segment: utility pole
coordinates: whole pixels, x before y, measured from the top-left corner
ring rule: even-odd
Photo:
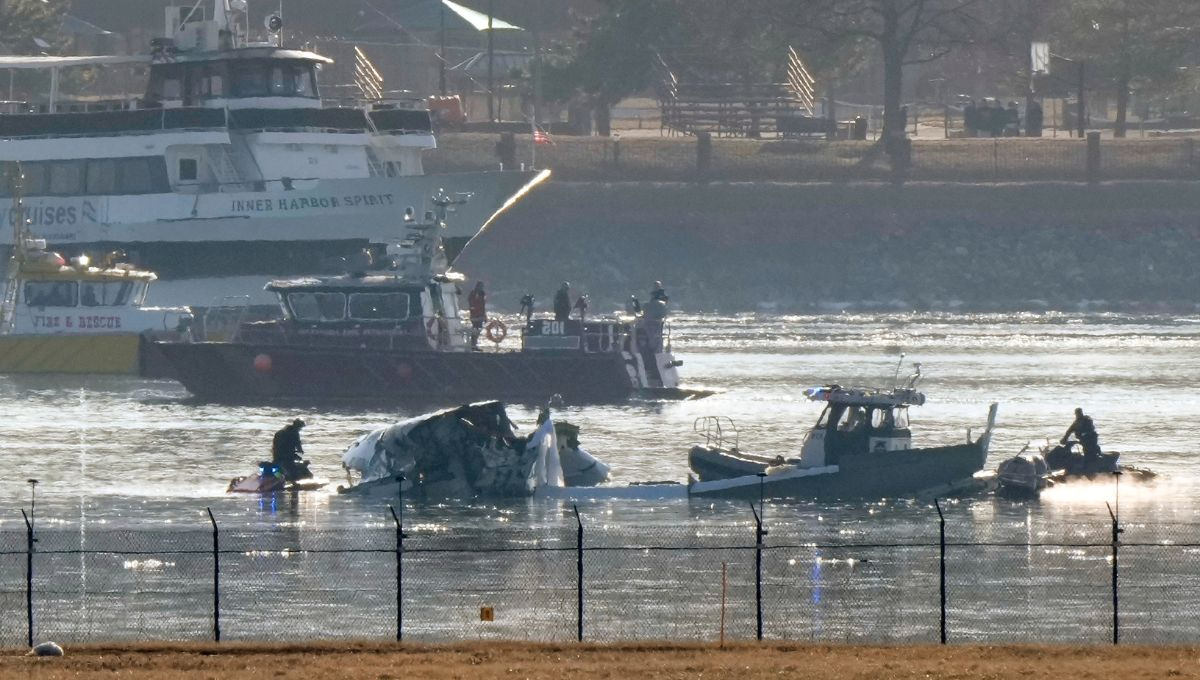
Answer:
[[[439,32],[440,40],[438,57],[439,61],[439,85],[440,95],[444,97],[447,95],[446,68],[446,10],[444,2],[439,0],[440,21]]]
[[[496,122],[494,95],[495,90],[494,85],[494,0],[489,0],[488,4],[487,45],[488,54],[487,73],[487,94],[489,122]]]

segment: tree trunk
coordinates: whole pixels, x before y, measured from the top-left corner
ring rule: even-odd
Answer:
[[[903,88],[903,56],[895,46],[884,43],[883,48],[884,72],[884,119],[883,136],[888,147],[895,141],[906,137],[906,116],[903,110],[902,98]]]
[[[610,104],[606,101],[600,101],[596,103],[594,110],[594,116],[596,128],[596,133],[598,136],[605,137],[611,136],[611,109]]]
[[[1123,75],[1118,79],[1117,88],[1117,96],[1116,100],[1117,106],[1116,117],[1114,123],[1114,137],[1119,138],[1125,138],[1127,131],[1127,116],[1130,99],[1130,88],[1128,79]]]
[[[906,125],[905,116],[902,110],[904,51],[900,25],[899,10],[894,2],[886,2],[882,4],[883,16],[883,29],[880,41],[884,70],[884,120],[883,135],[886,148],[890,153],[896,140],[903,139],[906,135],[905,129]]]
[[[1121,34],[1121,58],[1119,71],[1117,79],[1117,111],[1114,126],[1114,138],[1126,138],[1128,108],[1130,97],[1130,85],[1132,78],[1132,66],[1130,52],[1130,34],[1129,17],[1127,13],[1123,18]]]

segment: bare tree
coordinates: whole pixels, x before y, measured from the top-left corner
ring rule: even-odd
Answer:
[[[866,42],[878,46],[883,65],[884,139],[889,140],[903,138],[905,123],[902,105],[905,66],[933,61],[951,52],[955,47],[970,41],[976,22],[975,11],[983,4],[983,0],[801,0],[797,7],[806,26],[836,40]]]

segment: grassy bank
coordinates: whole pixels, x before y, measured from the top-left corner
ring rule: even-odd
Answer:
[[[632,678],[735,678],[739,680],[802,678],[809,680],[986,678],[996,680],[1095,678],[1134,680],[1145,678],[1200,678],[1200,651],[1193,647],[1128,647],[948,646],[885,647],[765,644],[739,644],[725,647],[673,644],[606,645],[469,643],[450,646],[318,643],[309,645],[168,645],[88,646],[70,649],[66,658],[0,657],[0,676],[52,680],[71,678],[183,679],[334,678],[452,680],[524,679],[533,680]]]
[[[558,181],[755,181],[804,182],[819,181],[880,181],[890,179],[887,157],[875,150],[872,142],[808,140],[760,140],[713,138],[711,167],[703,174],[697,169],[697,139],[687,136],[638,136],[621,138],[557,137],[554,145],[537,147],[537,167],[552,168]],[[1084,181],[1088,149],[1083,141],[1067,138],[1048,139],[990,139],[914,140],[912,181],[981,182]],[[1200,157],[1195,140],[1188,138],[1106,140],[1102,143],[1101,176],[1108,180],[1200,179]],[[442,134],[438,149],[427,156],[426,167],[431,172],[449,172],[497,168],[496,134]],[[517,163],[533,164],[532,136],[517,135]]]

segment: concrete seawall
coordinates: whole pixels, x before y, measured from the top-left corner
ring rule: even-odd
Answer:
[[[1200,299],[1200,184],[1158,181],[1103,184],[909,184],[901,188],[883,184],[820,184],[548,183],[502,216],[466,250],[457,268],[490,282],[495,305],[514,308],[521,292],[534,292],[544,310],[559,281],[569,280],[605,311],[635,292],[644,298],[653,279],[663,279],[674,301],[687,310],[750,310],[765,304],[787,311],[856,306],[889,308],[1074,309],[1083,304],[1106,308],[1194,310]]]

